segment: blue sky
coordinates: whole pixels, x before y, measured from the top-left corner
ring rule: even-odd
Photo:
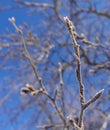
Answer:
[[[31,15],[29,13],[29,8],[19,9],[14,8],[17,7],[13,1],[14,0],[1,0],[0,3],[0,7],[7,7],[12,6],[12,8],[11,10],[7,9],[0,10],[0,35],[5,34],[16,33],[16,31],[8,20],[8,18],[15,17],[17,26],[22,25],[26,22],[28,23],[30,28],[34,25],[37,25],[38,22],[38,24],[42,21],[43,15],[43,13],[41,12],[35,13],[37,14]],[[8,114],[11,115],[10,113],[12,112],[13,113],[12,116],[13,117],[15,111],[9,111],[8,108],[14,108],[16,106],[21,103],[22,105],[22,96],[18,96],[20,92],[20,88],[18,88],[18,91],[14,94],[13,94],[11,98],[9,98],[9,102],[6,101],[3,105],[2,107],[3,107],[7,108],[6,111],[2,109],[0,111],[0,130],[15,130],[17,125],[17,130],[21,130],[23,126],[19,124],[21,123],[20,121],[22,120],[24,124],[25,127],[29,121],[27,120],[35,114],[33,113],[39,109],[34,107],[24,109],[23,107],[23,114],[21,114],[16,122],[14,122],[14,119],[12,122],[8,122]],[[4,101],[7,100],[8,98],[6,99],[3,97],[7,96],[8,92],[12,93],[11,92],[8,88],[7,84],[11,84],[11,81],[8,81],[6,78],[4,81],[4,78],[8,75],[10,78],[15,80],[17,73],[15,70],[10,70],[8,71],[4,69],[3,71],[1,67],[0,74],[0,84],[4,89],[4,91],[0,91],[2,93],[0,96]],[[106,82],[110,77],[106,77],[106,75],[102,70],[103,74],[99,72],[99,76],[90,74],[91,81],[93,82],[96,87],[99,82],[100,85],[100,81],[102,81]],[[7,64],[8,67],[12,65],[19,66],[19,60],[15,60],[17,61],[15,63],[9,62],[11,63]],[[55,56],[57,55],[53,55],[52,60],[58,62],[59,62],[59,59]],[[65,82],[67,78],[68,80],[68,72],[65,72],[64,79],[65,77]],[[62,12],[61,10],[62,15],[67,15],[67,12],[63,10]],[[104,84],[102,86],[98,86],[96,90],[97,91],[100,89],[102,89]],[[49,0],[37,0],[37,2],[46,2]],[[97,5],[97,8],[103,7],[103,2],[99,5]],[[88,17],[86,21],[86,18],[84,21],[86,26],[86,23],[91,17]],[[104,94],[106,94],[107,93],[109,88],[107,87]],[[1,58],[0,64],[1,63],[6,59]],[[72,85],[72,79],[73,78],[69,79],[70,84]],[[41,30],[33,30],[38,33],[39,32],[43,30]],[[62,50],[61,48],[59,51],[59,54],[61,51],[64,52],[63,48]],[[88,85],[88,81],[84,81],[86,85]],[[32,130],[37,129],[35,128],[37,127],[33,126]],[[66,59],[66,53],[64,54],[65,58],[63,59]],[[4,48],[3,52],[7,51],[7,49],[5,50]],[[55,49],[59,49],[57,46]],[[86,87],[86,89],[88,93],[88,89]],[[73,74],[72,76],[75,78],[75,77]],[[94,14],[92,17],[95,17]],[[108,103],[105,105],[108,106]],[[110,83],[108,83],[108,87],[109,85]],[[105,26],[108,26],[108,22],[107,25]],[[80,4],[83,5],[83,3]],[[38,28],[41,29],[41,27]],[[100,60],[102,58],[101,56]],[[1,43],[1,38],[0,41]],[[8,40],[10,41],[9,38]],[[72,67],[70,70],[71,71]],[[105,22],[104,24],[106,24]],[[17,109],[19,109],[18,107]],[[4,39],[5,41],[5,38]],[[48,74],[47,75],[48,77]],[[4,113],[6,114],[3,114]]]

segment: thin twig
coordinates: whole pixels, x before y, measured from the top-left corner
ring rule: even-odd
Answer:
[[[15,22],[15,18],[13,17],[11,18],[9,18],[9,20],[12,24],[18,33],[20,34],[22,42],[23,47],[26,54],[26,56],[30,63],[36,77],[39,83],[41,88],[44,90],[45,90],[44,85],[43,85],[41,77],[39,75],[36,67],[31,56],[30,55],[30,54],[27,49],[25,41],[23,34],[22,28],[21,30],[19,27],[18,28]]]
[[[80,98],[81,108],[79,122],[79,127],[82,127],[83,125],[83,105],[85,102],[84,90],[84,86],[82,82],[81,67],[81,63],[79,50],[79,46],[75,38],[75,28],[73,24],[69,19],[68,17],[64,17],[64,21],[65,21],[68,27],[70,34],[72,38],[72,42],[75,53],[75,55],[77,62],[77,66],[76,71],[77,79],[79,84],[80,90],[79,88],[80,92]]]
[[[24,50],[25,50],[26,56],[28,59],[31,65],[35,75],[40,85],[41,89],[39,90],[35,90],[37,89],[33,90],[35,89],[31,86],[31,90],[30,88],[26,86],[26,87],[22,89],[22,93],[26,93],[30,92],[30,94],[34,96],[38,94],[39,93],[41,93],[47,96],[52,102],[54,107],[58,113],[64,124],[66,127],[66,120],[63,114],[57,105],[55,101],[49,94],[45,88],[45,86],[43,85],[41,77],[39,77],[37,69],[33,62],[32,57],[31,58],[30,54],[27,49],[26,46],[25,40],[23,35],[23,31],[19,28],[17,26],[15,22],[15,18],[13,17],[11,18],[9,18],[9,20],[12,24],[18,33],[20,34]]]
[[[84,111],[87,107],[98,99],[102,94],[104,90],[104,89],[101,90],[97,93],[96,93],[94,97],[86,103],[85,102],[84,87],[82,80],[81,67],[81,61],[79,49],[79,44],[77,43],[77,39],[79,35],[77,33],[75,28],[73,24],[69,19],[68,17],[64,17],[64,20],[67,25],[69,31],[72,38],[72,42],[75,53],[74,55],[76,58],[77,63],[76,74],[79,85],[80,97],[80,102],[81,106],[79,120],[79,125],[77,126],[78,125],[73,122],[72,123],[73,127],[77,129],[77,130],[81,129],[79,130],[84,130],[83,119]],[[85,38],[85,37],[84,35],[81,37],[82,41],[83,43]]]
[[[59,63],[59,69],[60,81],[61,93],[61,97],[62,109],[63,114],[65,115],[65,109],[64,96],[65,95],[64,92],[64,85],[62,77],[62,65],[63,64]]]
[[[102,90],[101,90],[97,93],[96,94],[93,98],[86,103],[84,104],[83,109],[85,109],[91,104],[94,102],[103,94],[104,90],[103,88]]]

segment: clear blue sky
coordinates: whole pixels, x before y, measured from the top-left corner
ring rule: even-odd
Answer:
[[[39,23],[42,19],[42,15],[39,13],[35,15],[29,15],[28,8],[22,9],[16,9],[16,5],[17,6],[13,1],[14,0],[0,0],[0,5],[1,9],[2,7],[4,8],[0,10],[0,35],[7,34],[9,34],[11,32],[15,33],[16,32],[12,25],[11,24],[8,20],[8,18],[13,17],[11,16],[15,17],[17,25],[21,25],[27,21],[30,26]],[[22,130],[22,126],[18,123],[20,123],[20,120],[24,120],[25,126],[28,121],[28,119],[32,113],[33,109],[34,109],[36,108],[29,108],[24,111],[24,115],[23,113],[16,122],[13,121],[9,123],[7,119],[8,117],[7,113],[14,113],[14,110],[10,112],[9,112],[7,108],[5,112],[2,108],[0,111],[0,130],[16,130],[16,126],[17,126],[17,130]],[[6,90],[5,87],[7,84],[7,82],[4,83],[3,80],[5,76],[10,75],[10,77],[14,79],[16,74],[14,71],[7,71],[1,69],[3,68],[0,68],[0,85],[5,88],[3,89]],[[17,97],[16,94],[12,96],[11,101],[12,99],[11,105],[9,101],[8,105],[4,103],[4,107],[10,107],[14,108],[14,105],[16,105],[20,103],[22,97]],[[106,80],[107,76],[106,78],[105,75],[99,75],[99,77],[92,77],[92,79],[95,85],[97,85],[98,80]],[[7,100],[8,98],[7,96],[7,99],[3,98],[8,94],[9,91],[5,91],[1,94],[0,98],[2,98],[2,96],[4,101]],[[98,5],[98,8],[103,7],[103,1],[102,3],[100,2],[102,4]],[[47,2],[47,0],[39,0],[39,2]],[[11,5],[12,9],[8,10],[10,9],[5,9],[5,7],[9,7],[10,8]],[[98,90],[102,88],[102,86],[100,86],[96,89]],[[0,63],[1,63],[6,59],[1,59]],[[35,126],[34,128],[33,126],[32,130],[36,130]],[[15,65],[19,64],[16,61]],[[105,94],[107,91],[109,90],[105,90]],[[1,103],[0,106],[1,108],[2,102]],[[1,43],[1,38],[0,41]],[[86,81],[85,83],[87,84]],[[81,4],[83,4],[82,2]],[[11,74],[9,73],[11,72]],[[1,90],[0,92],[2,92]],[[108,103],[107,105],[109,105]],[[15,100],[17,101],[14,101]],[[37,107],[36,109],[37,110]],[[3,114],[4,113],[6,114]]]

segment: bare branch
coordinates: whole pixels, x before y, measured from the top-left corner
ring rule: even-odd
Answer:
[[[86,103],[85,103],[83,107],[84,107],[85,110],[90,104],[92,104],[94,102],[103,94],[104,90],[103,88],[102,90],[101,90],[97,93],[96,94],[93,98]]]
[[[68,27],[70,34],[72,38],[72,43],[74,48],[76,60],[77,60],[77,67],[76,71],[77,79],[79,83],[80,91],[80,97],[81,109],[79,123],[79,127],[81,127],[82,129],[83,121],[83,104],[85,103],[84,90],[84,86],[82,82],[81,67],[81,63],[79,50],[79,46],[76,40],[75,36],[76,32],[75,34],[75,28],[73,24],[69,19],[68,17],[64,17],[64,21],[65,21]]]

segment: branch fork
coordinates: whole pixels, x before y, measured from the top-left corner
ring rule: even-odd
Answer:
[[[64,18],[64,22],[65,22],[67,26],[72,39],[72,42],[73,48],[75,52],[74,56],[75,56],[77,63],[76,74],[79,85],[80,97],[80,103],[81,107],[80,112],[79,121],[77,125],[72,119],[69,120],[72,126],[77,130],[84,130],[83,119],[84,111],[88,106],[94,102],[103,94],[104,90],[104,89],[101,90],[97,93],[96,94],[94,97],[87,102],[85,102],[85,98],[84,89],[85,88],[82,81],[81,66],[81,61],[79,49],[80,46],[77,42],[77,36],[76,38],[77,33],[75,27],[72,22],[72,20],[71,22],[67,16],[65,17]]]

